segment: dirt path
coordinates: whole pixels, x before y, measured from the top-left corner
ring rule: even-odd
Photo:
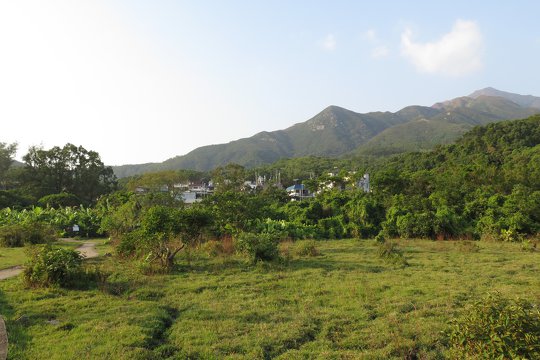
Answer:
[[[83,255],[85,259],[98,257],[100,255],[99,254],[95,248],[96,244],[91,242],[85,242],[80,246],[75,249],[75,250],[79,252]]]
[[[0,280],[2,280],[10,278],[18,275],[23,271],[23,267],[21,265],[17,265],[12,267],[0,270]]]
[[[77,251],[82,255],[83,255],[85,259],[94,258],[99,256],[99,254],[95,248],[96,244],[92,242],[86,242],[81,245],[74,250]],[[9,278],[14,277],[20,274],[24,269],[22,265],[18,265],[12,267],[0,270],[0,280],[8,279]],[[73,239],[63,239],[60,241],[69,242],[80,242]]]

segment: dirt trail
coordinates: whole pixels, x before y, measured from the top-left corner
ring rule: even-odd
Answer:
[[[13,277],[18,275],[23,271],[23,267],[21,265],[17,265],[12,267],[0,270],[0,280],[2,280]]]
[[[95,248],[96,244],[92,242],[86,242],[81,245],[74,250],[78,251],[86,259],[98,257],[99,255]],[[22,265],[18,265],[12,267],[0,270],[0,280],[8,279],[9,278],[14,277],[20,274],[24,269]],[[80,242],[73,239],[63,239],[60,241],[69,242]]]
[[[77,251],[81,253],[86,259],[90,258],[94,258],[99,256],[99,254],[95,248],[96,244],[91,242],[85,242],[80,246],[75,249]]]

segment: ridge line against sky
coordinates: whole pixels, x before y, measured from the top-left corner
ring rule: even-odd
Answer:
[[[408,105],[429,105],[467,94],[488,86],[515,93],[540,95],[537,62],[540,52],[540,30],[536,19],[540,6],[535,0],[483,5],[465,1],[440,2],[436,3],[387,1],[368,4],[350,1],[336,1],[331,4],[318,1],[285,2],[209,1],[196,2],[121,0],[104,1],[19,0],[0,2],[0,118],[6,123],[0,142],[19,142],[19,160],[31,145],[61,146],[68,142],[99,152],[104,162],[111,165],[162,161],[205,145],[225,143],[263,131],[283,129],[310,118],[329,105],[336,105],[361,113],[373,111],[396,111]]]

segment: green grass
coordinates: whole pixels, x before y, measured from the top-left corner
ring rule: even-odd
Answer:
[[[523,252],[517,244],[477,243],[478,249],[459,242],[439,242],[415,240],[399,241],[410,266],[396,267],[379,258],[375,241],[342,240],[317,242],[321,256],[293,258],[283,263],[250,265],[239,257],[211,258],[199,253],[192,254],[191,266],[182,256],[178,260],[181,269],[173,275],[141,276],[135,266],[112,258],[89,260],[87,264],[100,267],[110,274],[107,282],[77,290],[49,289],[23,289],[19,278],[0,282],[0,312],[6,317],[10,341],[10,357],[15,359],[66,359],[77,358],[100,359],[185,359],[339,359],[444,358],[446,350],[442,333],[448,322],[462,310],[465,304],[494,290],[507,297],[520,296],[540,304],[540,253]]]
[[[25,247],[8,248],[0,247],[0,270],[3,269],[18,265],[23,265],[26,261],[27,257],[26,256]],[[52,245],[68,249],[75,249],[85,242],[92,242],[96,243],[96,249],[100,255],[100,256],[113,251],[112,246],[108,243],[108,239],[102,238],[97,239],[83,239],[78,242],[73,242],[71,243],[59,241],[54,242]]]
[[[19,247],[21,248],[15,247],[17,248],[10,248],[0,247],[0,270],[14,266],[23,264],[26,260],[25,248]]]

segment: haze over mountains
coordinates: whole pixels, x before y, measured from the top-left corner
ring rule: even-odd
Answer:
[[[388,155],[408,151],[428,150],[439,144],[450,143],[475,126],[503,120],[523,118],[540,112],[540,97],[509,93],[488,87],[474,92],[470,95],[434,104],[430,107],[422,106],[408,106],[394,113],[386,112],[357,113],[337,106],[329,106],[307,121],[293,125],[287,129],[269,132],[263,131],[253,136],[222,144],[199,147],[185,155],[175,157],[160,163],[115,166],[113,169],[119,178],[154,171],[183,169],[208,170],[232,162],[248,167],[271,163],[281,158],[308,156],[338,157],[345,155]]]

